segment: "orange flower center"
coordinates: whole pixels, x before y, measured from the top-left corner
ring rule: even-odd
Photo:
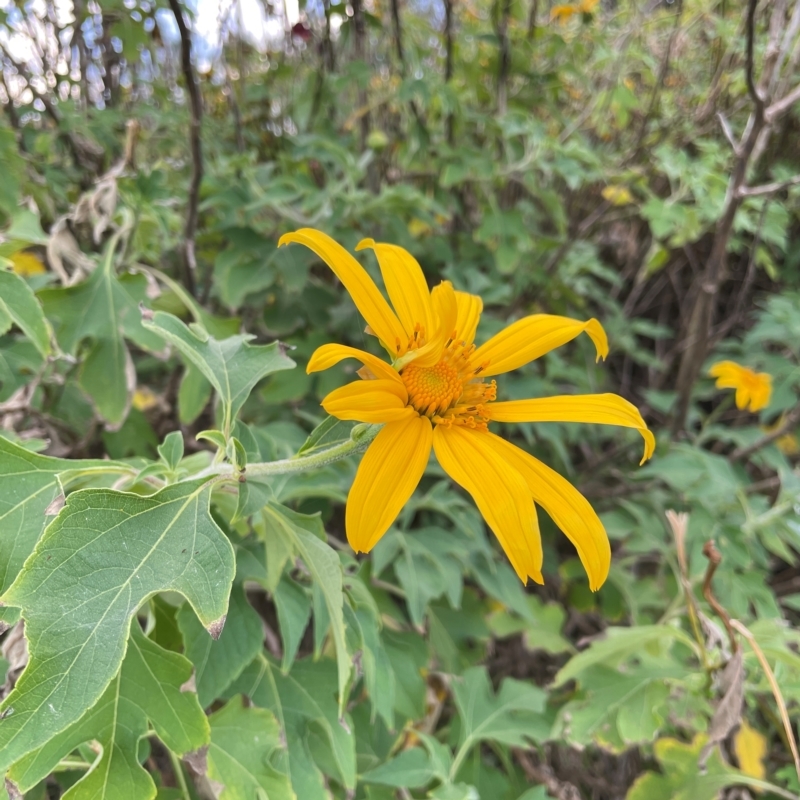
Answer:
[[[457,340],[457,335],[454,331],[440,360],[434,367],[422,367],[415,365],[413,361],[401,370],[400,374],[409,396],[409,404],[421,415],[429,417],[434,424],[461,425],[469,427],[486,429],[489,421],[488,411],[485,404],[496,400],[496,381],[487,383],[478,377],[488,364],[483,364],[476,368],[470,364],[470,358],[476,347]]]
[[[437,411],[443,412],[456,403],[463,391],[462,383],[456,370],[445,361],[441,361],[433,367],[428,368],[415,366],[413,362],[404,369],[401,376],[408,392],[410,404],[422,415],[430,415]]]

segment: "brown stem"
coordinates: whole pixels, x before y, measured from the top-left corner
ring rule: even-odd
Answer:
[[[787,414],[782,423],[774,430],[747,446],[738,448],[731,453],[729,457],[729,461],[734,461],[744,460],[756,452],[762,449],[789,432],[792,428],[800,422],[800,403]]]
[[[444,0],[445,16],[444,36],[445,40],[445,83],[449,83],[452,80],[454,63],[453,6],[455,0]],[[454,116],[451,110],[447,115],[445,123],[445,133],[448,144],[452,145],[454,141]]]
[[[365,57],[365,26],[363,12],[362,0],[352,0],[353,16],[354,44],[355,56],[357,60],[363,61]],[[366,142],[369,135],[370,125],[370,113],[366,110],[360,117],[360,147],[362,151],[366,148]],[[360,109],[367,109],[367,97],[365,88],[358,87],[358,101]]]
[[[203,175],[203,165],[201,136],[202,114],[202,102],[191,59],[191,38],[178,0],[168,0],[178,26],[181,40],[181,65],[189,96],[191,120],[189,137],[192,162],[192,169],[187,216],[184,235],[183,264],[183,277],[186,288],[194,297],[196,294],[196,278],[197,266],[195,252],[195,238],[198,216],[199,190]]]
[[[720,617],[727,631],[733,653],[737,652],[738,645],[729,615],[713,594],[712,585],[713,576],[722,559],[722,555],[715,546],[713,540],[708,540],[705,544],[702,551],[704,556],[709,560],[703,584],[703,595],[716,614]]]
[[[497,107],[499,114],[504,114],[507,109],[507,87],[510,62],[510,43],[508,35],[508,24],[511,11],[511,0],[496,0],[501,7],[499,11],[496,29],[499,49],[498,60],[497,90],[498,94]]]
[[[528,19],[527,32],[526,36],[529,41],[533,40],[535,36],[537,16],[538,16],[538,0],[531,0]]]

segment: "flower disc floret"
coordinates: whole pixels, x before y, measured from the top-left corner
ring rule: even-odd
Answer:
[[[409,402],[421,415],[430,416],[437,412],[441,413],[455,405],[463,392],[463,385],[456,370],[445,361],[441,361],[433,367],[419,367],[412,363],[405,367],[400,375],[408,393]]]

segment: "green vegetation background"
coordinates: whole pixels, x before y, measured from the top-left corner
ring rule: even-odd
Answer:
[[[800,490],[797,431],[800,420],[800,103],[800,3],[622,0],[554,6],[539,0],[448,0],[428,7],[382,1],[302,7],[300,21],[262,53],[237,34],[237,6],[222,9],[220,51],[178,37],[178,3],[74,3],[83,32],[51,6],[6,5],[0,12],[0,167],[0,366],[0,570],[4,697],[31,656],[31,666],[0,710],[0,757],[10,798],[291,800],[460,800],[797,798],[800,786],[791,756],[800,692]],[[479,341],[523,314],[542,312],[602,320],[612,355],[597,366],[589,343],[578,341],[503,379],[507,398],[612,390],[636,403],[659,438],[656,456],[642,469],[637,432],[591,425],[506,425],[503,433],[569,478],[596,505],[615,551],[609,581],[593,595],[572,547],[542,513],[545,586],[522,588],[471,502],[433,465],[396,524],[370,556],[356,559],[343,538],[343,504],[358,458],[249,487],[247,496],[191,480],[216,457],[238,467],[348,440],[349,425],[310,433],[323,419],[319,398],[351,377],[343,368],[308,377],[303,366],[317,346],[331,340],[366,346],[363,322],[329,270],[303,248],[276,248],[282,232],[317,226],[351,249],[363,237],[400,244],[417,256],[431,285],[443,278],[485,299]],[[757,415],[734,408],[731,392],[715,391],[706,369],[724,358],[772,375],[772,403]],[[154,563],[124,602],[109,590],[124,584],[150,529],[161,533]],[[213,383],[222,361],[236,372],[244,405]],[[86,530],[120,530],[109,546],[84,549]],[[712,580],[702,546],[710,539],[722,556]],[[218,642],[207,634],[227,606],[227,621]]]

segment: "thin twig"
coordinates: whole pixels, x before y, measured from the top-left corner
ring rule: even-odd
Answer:
[[[195,250],[195,237],[198,215],[199,190],[203,174],[203,164],[201,138],[202,110],[202,102],[192,63],[191,48],[191,37],[186,25],[178,0],[168,0],[179,29],[181,42],[181,65],[189,96],[191,120],[190,135],[190,146],[192,161],[192,171],[184,239],[184,282],[188,291],[196,297],[196,277],[197,268]]]
[[[714,574],[722,559],[721,554],[715,546],[713,540],[708,540],[704,546],[702,552],[709,562],[703,584],[703,595],[708,603],[723,622],[729,637],[732,652],[736,653],[739,647],[731,622],[730,616],[715,597],[711,586]]]
[[[791,105],[800,100],[800,83],[793,90],[780,99],[771,104],[765,111],[765,118],[768,123],[772,123],[776,118],[784,113]]]
[[[745,459],[754,453],[764,448],[790,431],[800,420],[800,403],[787,414],[782,423],[776,429],[765,435],[749,445],[735,449],[729,456],[729,460],[733,462]]]
[[[769,683],[776,701],[784,728],[787,740],[789,744],[798,778],[800,778],[800,755],[788,711],[777,681],[768,660],[749,629],[739,621],[734,619],[730,621],[733,628],[746,638],[759,661]]]
[[[735,155],[739,156],[739,144],[736,140],[732,130],[725,115],[721,111],[716,113],[719,120],[724,134],[730,145]]]
[[[746,32],[747,30],[746,71],[746,80],[748,91],[754,103],[756,116],[760,119],[763,119],[765,108],[765,103],[763,97],[755,83],[754,74],[754,51],[755,29],[755,16],[758,0],[748,0]]]
[[[800,185],[800,175],[796,175],[787,180],[753,187],[748,187],[744,186],[739,189],[738,194],[739,197],[753,197],[773,194],[794,186]]]

